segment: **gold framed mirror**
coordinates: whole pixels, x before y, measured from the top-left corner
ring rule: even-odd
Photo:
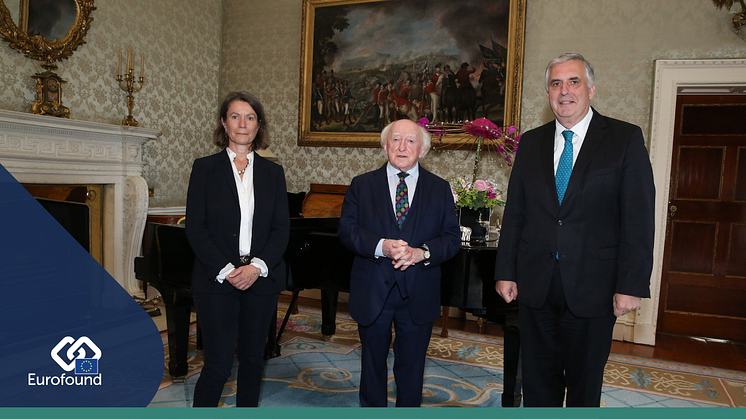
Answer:
[[[93,20],[90,16],[91,12],[96,9],[93,5],[94,0],[0,0],[0,36],[9,43],[10,47],[24,53],[27,57],[41,61],[41,65],[46,71],[30,76],[37,81],[36,87],[37,99],[32,105],[31,112],[35,114],[70,118],[70,110],[62,104],[62,83],[66,82],[53,71],[58,69],[55,61],[66,59],[82,44]]]
[[[16,49],[30,58],[49,63],[66,59],[81,45],[85,43],[85,37],[93,20],[90,16],[91,12],[96,9],[93,5],[94,0],[0,0],[0,36],[9,43],[11,48]]]

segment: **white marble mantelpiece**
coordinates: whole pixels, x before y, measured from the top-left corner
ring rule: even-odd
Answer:
[[[148,196],[147,185],[142,176],[142,144],[149,139],[154,139],[161,133],[157,130],[74,120],[9,111],[0,110],[0,163],[21,183],[54,184],[99,184],[104,186],[103,243],[103,266],[131,295],[141,295],[134,273],[134,259],[139,253],[148,207]]]

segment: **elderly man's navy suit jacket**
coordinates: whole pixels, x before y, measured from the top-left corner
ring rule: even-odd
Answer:
[[[389,292],[396,282],[406,287],[412,320],[416,325],[434,321],[440,314],[440,264],[456,255],[460,244],[460,233],[450,186],[446,181],[420,167],[416,190],[407,216],[401,230],[398,227],[391,200],[385,165],[379,169],[361,175],[354,178],[346,193],[338,232],[341,242],[356,254],[351,275],[349,309],[353,318],[364,327],[373,323],[382,310]],[[376,258],[374,253],[380,238],[404,240],[412,247],[428,246],[431,254],[430,264],[418,263],[402,271],[394,269],[390,259],[384,257]]]

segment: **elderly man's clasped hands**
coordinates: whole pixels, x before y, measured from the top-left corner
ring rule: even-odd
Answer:
[[[408,267],[424,260],[424,251],[419,248],[411,248],[405,240],[399,240],[387,239],[389,240],[384,240],[382,248],[383,253],[387,258],[391,259],[395,269],[406,270]]]

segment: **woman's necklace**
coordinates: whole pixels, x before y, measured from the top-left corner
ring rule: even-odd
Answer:
[[[245,166],[244,169],[238,172],[239,175],[243,175],[248,167],[249,163],[248,158]]]

